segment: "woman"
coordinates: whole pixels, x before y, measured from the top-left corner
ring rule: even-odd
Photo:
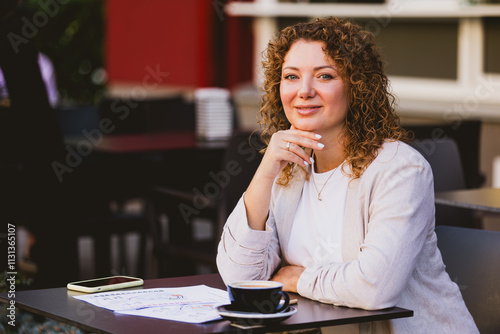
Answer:
[[[375,333],[478,333],[477,328],[464,303],[457,285],[449,279],[437,247],[434,229],[434,194],[431,168],[423,157],[404,142],[409,139],[394,112],[393,100],[372,35],[351,22],[330,17],[285,28],[269,45],[264,65],[265,77],[263,104],[260,113],[264,126],[263,134],[267,147],[261,163],[250,185],[227,221],[218,250],[218,268],[225,282],[254,279],[273,280],[284,283],[284,289],[321,302],[366,309],[380,309],[397,306],[414,310],[414,317],[359,325],[359,330]]]

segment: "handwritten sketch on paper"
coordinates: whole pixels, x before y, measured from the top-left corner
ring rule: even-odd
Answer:
[[[131,315],[144,316],[162,319],[179,321],[193,323],[199,323],[221,319],[216,310],[216,307],[224,304],[188,304],[186,305],[176,305],[170,306],[152,307],[143,309],[119,311],[116,313]]]
[[[121,314],[144,316],[170,320],[198,323],[219,319],[221,318],[217,312],[215,307],[230,303],[227,292],[223,290],[213,288],[203,285],[198,286],[171,288],[161,288],[106,292],[87,295],[74,296],[74,298],[90,303],[96,306],[108,309]]]

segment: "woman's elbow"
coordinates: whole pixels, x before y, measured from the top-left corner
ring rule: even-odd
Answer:
[[[226,286],[232,282],[246,280],[261,280],[265,279],[262,275],[260,270],[254,266],[248,265],[239,264],[235,262],[226,254],[218,254],[216,260],[217,267],[219,272]]]
[[[367,302],[363,302],[361,306],[357,307],[366,310],[371,310],[375,311],[376,310],[380,310],[390,308],[396,306],[396,304],[391,302],[383,302],[373,301],[369,301]]]
[[[216,263],[218,270],[218,271],[222,279],[226,286],[235,280],[232,274],[234,271],[229,268],[228,269],[227,260],[228,260],[224,255],[218,254],[217,255],[216,259]]]
[[[360,297],[356,306],[350,304],[350,307],[354,307],[363,309],[368,310],[378,310],[390,308],[396,306],[398,299],[396,295],[388,294],[383,292],[381,293],[366,294]]]

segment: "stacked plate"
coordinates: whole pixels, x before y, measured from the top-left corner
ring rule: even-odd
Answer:
[[[195,99],[196,117],[196,133],[198,138],[206,140],[223,140],[227,139],[232,135],[233,125],[233,112],[230,100],[230,94],[229,90],[221,88],[201,88],[196,90],[194,95]]]

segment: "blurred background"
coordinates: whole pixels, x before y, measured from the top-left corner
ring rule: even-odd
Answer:
[[[365,1],[285,0],[228,1],[224,0],[189,0],[185,2],[150,0],[142,2],[106,0],[77,0],[45,2],[57,4],[53,9],[44,9],[43,1],[25,0],[22,4],[34,12],[46,12],[49,18],[38,27],[35,38],[38,47],[53,63],[59,97],[58,106],[96,105],[105,97],[140,95],[140,98],[164,96],[180,93],[190,95],[196,88],[216,86],[230,88],[237,101],[241,127],[255,128],[255,114],[259,104],[258,95],[260,54],[274,31],[290,24],[320,16],[340,16],[352,18],[374,34],[381,49],[394,90],[399,99],[399,112],[404,121],[423,120],[454,122],[464,119],[478,119],[483,121],[480,161],[486,184],[493,184],[493,159],[496,153],[493,148],[497,142],[500,98],[500,10],[496,1],[466,0],[369,0]],[[145,84],[145,79],[152,70],[158,72],[159,84]]]
[[[197,209],[190,212],[196,221],[189,224],[175,223],[182,231],[178,236],[171,231],[174,213],[182,205],[171,197],[160,198],[158,194],[173,196],[164,188],[186,191],[197,189],[211,200],[208,185],[215,181],[213,175],[225,170],[229,136],[215,139],[200,135],[200,104],[196,92],[208,88],[229,93],[231,131],[251,132],[257,128],[261,77],[260,64],[262,52],[275,31],[294,23],[322,16],[349,17],[373,33],[381,50],[398,104],[397,110],[404,125],[411,128],[428,127],[431,138],[455,137],[459,143],[466,188],[500,187],[500,9],[499,1],[431,0],[374,0],[370,1],[282,0],[229,1],[225,0],[143,0],[23,0],[17,9],[19,26],[16,35],[10,35],[9,42],[20,49],[30,42],[42,56],[38,61],[58,130],[61,135],[60,152],[51,152],[50,170],[40,178],[54,183],[33,183],[29,162],[4,158],[1,178],[18,196],[4,189],[2,197],[8,207],[20,206],[4,220],[17,224],[20,241],[17,251],[28,275],[40,273],[29,247],[46,239],[56,244],[62,239],[71,239],[65,246],[59,246],[47,252],[59,256],[77,240],[76,279],[122,273],[146,278],[216,271],[212,257],[200,265],[183,267],[186,262],[174,262],[184,253],[169,246],[181,241],[210,240],[212,255],[220,226],[207,223]],[[500,229],[499,217],[481,217],[481,228]],[[16,105],[3,83],[1,103],[5,111]],[[37,228],[50,226],[51,220],[56,221],[52,236],[35,237]],[[49,268],[60,270],[73,260],[62,258]],[[37,141],[50,129],[39,124],[40,132],[30,140]],[[49,214],[66,207],[64,217],[51,219]],[[36,195],[27,196],[35,184],[44,190]],[[131,148],[139,143],[151,145],[136,152]],[[169,225],[169,236],[156,229]],[[4,127],[14,128],[17,123],[4,121]],[[113,137],[117,140],[101,142],[102,137]],[[57,201],[51,201],[52,191],[58,193]],[[167,202],[173,204],[168,208],[158,207]],[[2,137],[2,141],[12,143],[12,138]],[[176,137],[164,137],[164,133],[174,133]],[[165,252],[171,257],[162,264]],[[30,100],[30,91],[25,91],[25,98]],[[33,202],[40,211],[32,210]]]

